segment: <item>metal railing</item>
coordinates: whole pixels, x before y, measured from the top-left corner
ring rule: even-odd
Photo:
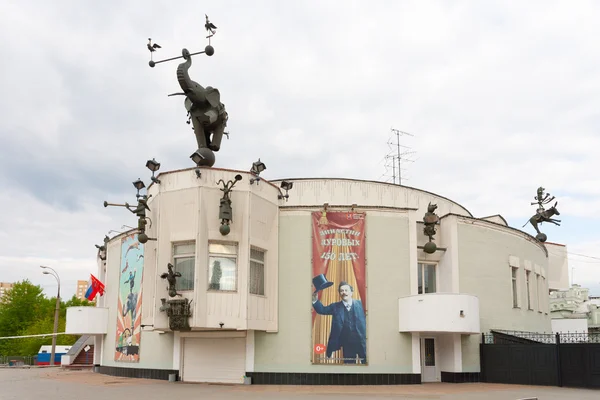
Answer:
[[[583,332],[540,333],[536,332],[517,331],[497,330],[491,330],[491,332],[482,334],[483,344],[565,344],[588,343],[600,343],[600,332],[587,333]]]

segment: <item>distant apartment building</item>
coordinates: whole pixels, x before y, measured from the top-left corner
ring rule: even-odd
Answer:
[[[77,282],[76,297],[81,300],[86,300],[85,295],[86,292],[88,287],[88,281],[84,280],[78,280]]]
[[[2,298],[7,291],[13,288],[13,283],[1,282],[0,282],[0,298]]]

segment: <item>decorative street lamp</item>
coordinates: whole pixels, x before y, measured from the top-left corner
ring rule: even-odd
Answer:
[[[159,184],[161,183],[159,179],[154,176],[155,172],[159,170],[161,164],[158,162],[153,158],[152,160],[148,160],[146,164],[146,166],[152,173],[151,181],[155,183]]]
[[[58,286],[54,319],[54,323],[52,343],[51,352],[50,363],[53,367],[55,360],[55,353],[57,337],[60,306],[60,279],[58,273],[53,269],[49,267],[45,266],[40,266],[40,268],[44,269],[43,274],[51,275],[57,280]],[[50,270],[51,272],[47,271]]]
[[[278,196],[278,199],[282,199],[285,198],[286,200],[287,201],[289,197],[288,191],[292,189],[293,187],[293,182],[283,180],[280,185],[281,189],[285,190],[285,195],[281,194],[281,192]]]
[[[260,173],[264,171],[266,169],[266,165],[262,162],[261,161],[259,157],[258,161],[257,161],[253,163],[250,172],[256,177],[250,179],[250,184],[257,182],[257,185],[260,180]]]
[[[140,179],[138,177],[138,180],[137,180],[132,183],[137,190],[136,198],[139,198],[140,196],[139,192],[145,187],[145,186],[144,182]]]

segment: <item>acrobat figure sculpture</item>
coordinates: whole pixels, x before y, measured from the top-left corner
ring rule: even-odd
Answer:
[[[184,297],[176,291],[176,279],[182,276],[180,272],[174,271],[174,267],[170,262],[168,265],[168,272],[160,274],[160,277],[167,280],[168,284],[168,293],[171,299],[161,298],[161,306],[159,310],[166,313],[169,320],[169,328],[174,331],[187,331],[191,330],[188,318],[192,315],[191,308],[191,301]],[[181,298],[172,299],[177,296]]]
[[[425,225],[423,230],[424,234],[429,237],[429,242],[426,243],[423,248],[423,251],[429,254],[433,254],[437,249],[437,245],[433,241],[433,237],[436,233],[435,225],[439,223],[439,217],[435,213],[436,208],[437,210],[437,205],[430,202],[428,205],[428,210],[423,219]]]
[[[538,205],[536,212],[523,226],[524,228],[529,222],[537,232],[536,239],[544,243],[547,239],[547,235],[541,232],[538,225],[544,222],[548,222],[560,226],[561,220],[551,218],[555,215],[560,215],[560,213],[556,207],[559,201],[556,201],[554,205],[547,210],[543,207],[555,199],[556,198],[548,193],[544,195],[545,188],[539,187],[537,191],[537,195],[533,198],[537,201],[530,204],[533,205]]]
[[[138,239],[141,244],[145,243],[149,240],[157,240],[149,238],[146,232],[146,226],[150,218],[146,215],[146,211],[150,211],[147,202],[152,195],[137,195],[138,203],[136,207],[131,206],[129,203],[122,204],[110,203],[104,200],[104,207],[113,206],[118,206],[123,207],[127,209],[138,217],[138,227],[139,234]]]
[[[219,189],[223,192],[223,196],[220,200],[219,213],[219,217],[221,220],[221,227],[219,228],[221,235],[226,236],[230,231],[230,223],[232,219],[232,202],[230,196],[233,187],[238,181],[242,180],[242,176],[238,174],[234,177],[234,181],[230,180],[226,183],[221,179],[216,183],[224,185],[222,189]]]
[[[163,279],[166,279],[168,283],[168,293],[170,297],[174,297],[178,295],[178,294],[176,290],[176,278],[180,277],[182,276],[180,272],[176,272],[173,270],[174,266],[170,263],[168,263],[168,272],[164,273],[159,276]]]

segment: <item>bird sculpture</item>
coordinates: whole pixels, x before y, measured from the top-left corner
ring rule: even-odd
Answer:
[[[148,41],[147,47],[151,54],[152,57],[152,53],[156,51],[156,50],[161,48],[161,46],[160,45],[156,43],[152,44],[151,38],[149,38],[149,43]]]
[[[211,22],[210,22],[208,17],[205,13],[206,22],[205,24],[205,28],[209,33],[210,31],[211,36],[215,34],[215,30],[218,28]]]

